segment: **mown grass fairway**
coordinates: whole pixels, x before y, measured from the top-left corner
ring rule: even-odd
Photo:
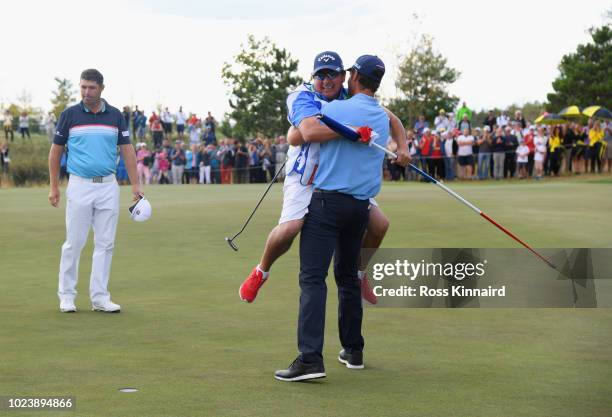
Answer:
[[[279,261],[254,304],[240,303],[237,293],[240,283],[258,260],[267,233],[276,222],[280,210],[281,186],[275,187],[244,234],[237,241],[241,251],[233,252],[223,240],[237,231],[263,191],[264,185],[238,186],[156,186],[145,189],[154,209],[153,219],[140,225],[128,219],[129,189],[124,187],[110,286],[114,301],[122,304],[123,312],[114,315],[90,312],[87,281],[91,263],[91,238],[82,256],[77,314],[59,314],[56,292],[60,247],[64,238],[64,199],[59,210],[48,205],[46,188],[0,190],[0,395],[74,395],[77,403],[75,412],[40,412],[35,415],[124,417],[183,416],[610,416],[612,405],[609,382],[612,378],[612,311],[608,309],[575,310],[567,309],[366,309],[364,320],[366,370],[353,372],[337,363],[336,288],[330,277],[325,352],[327,379],[312,383],[283,383],[273,379],[273,371],[287,366],[296,356],[298,245]],[[457,184],[451,186],[535,247],[612,247],[610,215],[612,208],[610,176],[595,180]],[[513,241],[432,185],[412,184],[385,184],[378,200],[392,223],[384,247],[515,247]],[[121,387],[137,387],[140,391],[131,395],[117,392]],[[34,416],[34,412],[0,412],[8,416]]]

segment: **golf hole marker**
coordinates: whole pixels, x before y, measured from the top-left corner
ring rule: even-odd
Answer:
[[[130,387],[126,387],[124,388],[120,388],[119,391],[123,393],[132,393],[140,391],[136,388]]]

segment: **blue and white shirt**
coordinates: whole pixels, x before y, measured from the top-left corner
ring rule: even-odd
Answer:
[[[67,171],[72,174],[85,178],[90,178],[115,174],[118,153],[117,146],[131,143],[128,128],[122,113],[116,108],[102,100],[102,109],[97,113],[92,113],[82,102],[70,107],[63,111],[57,125],[57,129],[53,141],[55,145],[68,146]]]
[[[323,107],[328,103],[328,99],[323,95],[314,90],[314,86],[310,83],[303,83],[296,90],[289,94],[286,101],[288,110],[288,121],[297,128],[303,119],[321,114]],[[299,175],[301,184],[306,185],[311,184],[318,165],[320,144],[316,143],[306,143],[300,146],[290,146],[287,154],[286,175]],[[336,99],[346,99],[348,94],[343,87]]]

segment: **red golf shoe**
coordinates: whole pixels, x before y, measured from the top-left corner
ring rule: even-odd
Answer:
[[[263,274],[256,266],[250,274],[242,284],[239,290],[239,295],[242,301],[245,301],[249,303],[253,302],[257,295],[258,291],[261,287],[267,280],[263,278]]]

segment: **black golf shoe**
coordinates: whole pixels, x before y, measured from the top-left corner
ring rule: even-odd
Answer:
[[[299,355],[288,368],[284,370],[279,370],[275,372],[275,378],[282,381],[292,382],[323,378],[327,376],[326,375],[323,363],[304,363]]]
[[[352,353],[347,353],[343,348],[339,354],[338,358],[339,362],[343,363],[347,368],[352,369],[364,369],[363,357],[363,353],[360,351],[356,351]]]

